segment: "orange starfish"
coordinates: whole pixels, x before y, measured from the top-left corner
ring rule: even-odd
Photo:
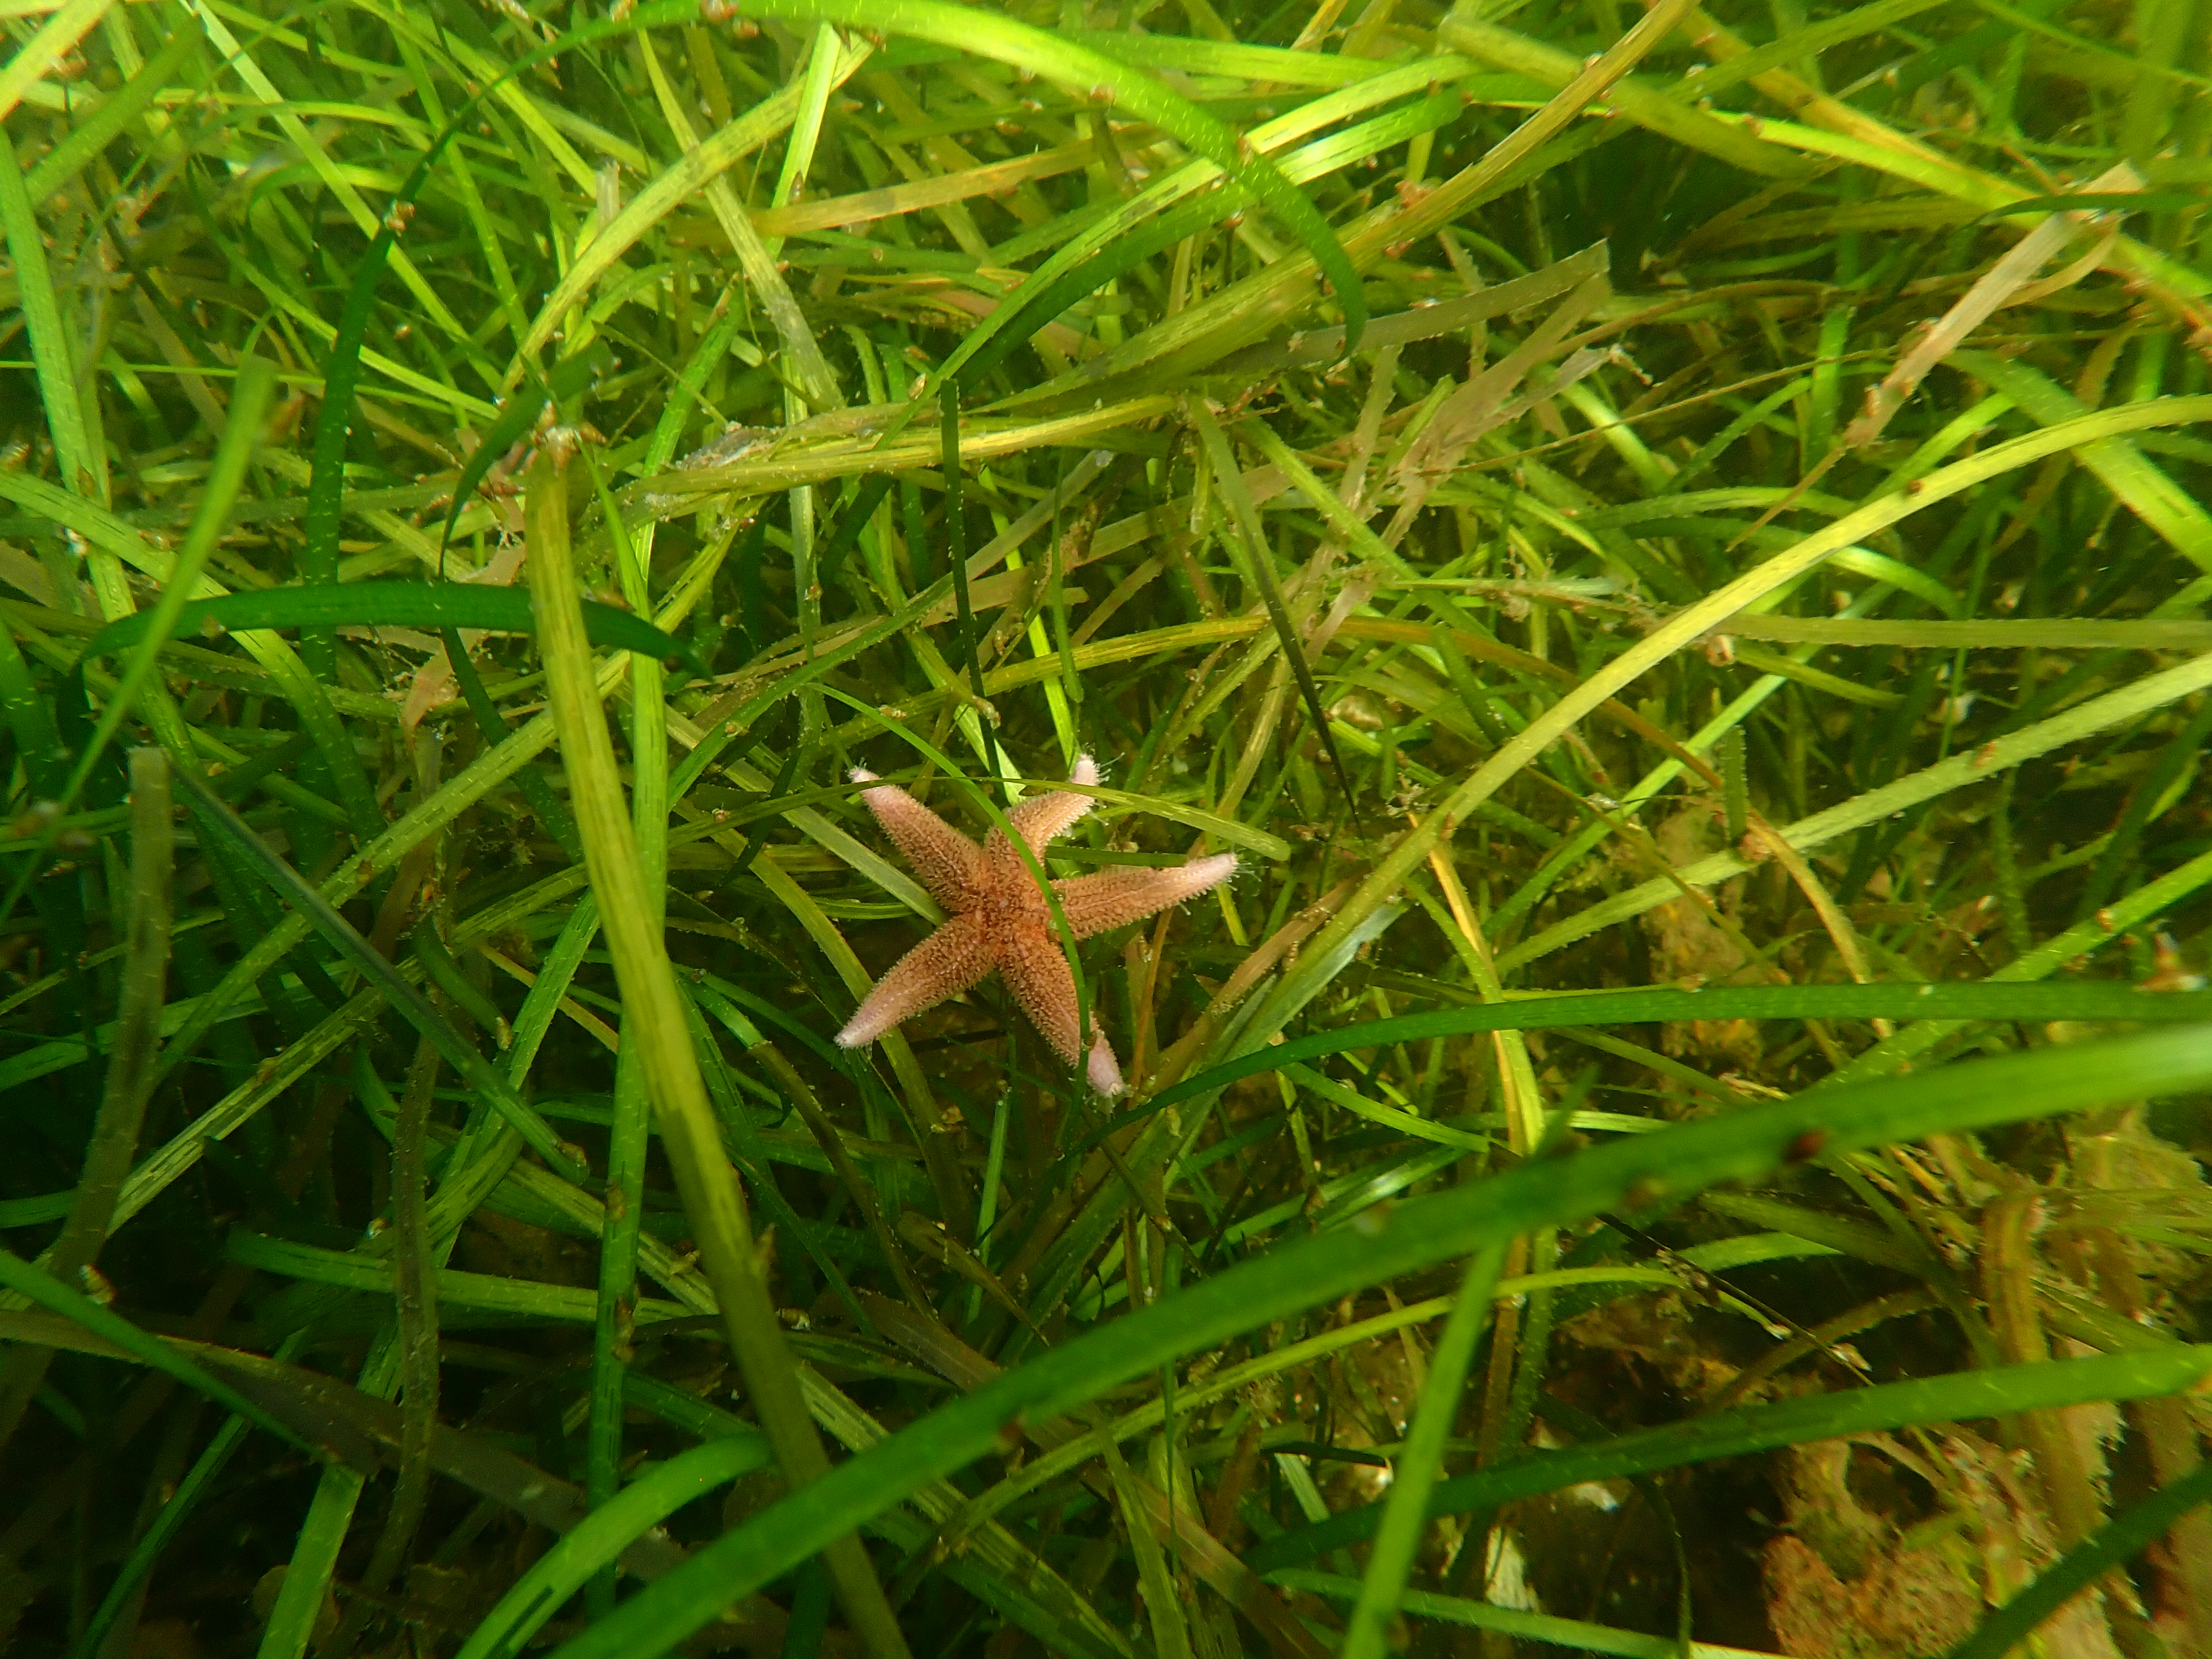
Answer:
[[[836,1040],[845,1048],[858,1048],[998,971],[1035,1026],[1071,1066],[1079,1063],[1079,1018],[1074,982],[1037,879],[1001,830],[994,828],[981,848],[904,790],[857,768],[851,781],[870,785],[862,798],[934,897],[950,914],[947,921],[882,976]],[[1207,891],[1234,873],[1238,860],[1228,854],[1195,859],[1173,868],[1123,867],[1051,883],[1067,924],[1079,940],[1136,921]],[[1091,798],[1072,791],[1031,796],[1010,810],[1009,822],[1040,862],[1047,845],[1091,810]],[[1111,1046],[1097,1035],[1086,1068],[1092,1087],[1110,1097],[1124,1086]],[[1091,756],[1077,760],[1070,781],[1094,786],[1101,775]]]

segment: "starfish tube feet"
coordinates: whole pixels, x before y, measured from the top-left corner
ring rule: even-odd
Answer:
[[[1032,1024],[1071,1067],[1081,1062],[1078,998],[1067,960],[1058,944],[1043,927],[1023,927],[1005,941],[1000,962],[1000,974]]]
[[[874,786],[863,790],[862,798],[886,834],[898,848],[933,896],[945,909],[958,912],[972,905],[983,855],[976,845],[902,787],[877,781],[876,774],[856,768],[849,775],[853,782]]]
[[[900,1023],[958,994],[987,975],[997,963],[995,950],[983,920],[973,915],[957,915],[902,957],[879,980],[836,1040],[847,1048],[866,1046]]]
[[[1067,962],[1057,942],[1047,933],[1025,931],[1000,959],[1000,972],[1034,1025],[1072,1067],[1079,1062],[1080,1034],[1078,1000]],[[1126,1085],[1109,1042],[1094,1029],[1092,1045],[1084,1066],[1087,1079],[1099,1094],[1110,1097],[1121,1092]]]
[[[1042,856],[1048,842],[1063,834],[1093,808],[1095,802],[1090,796],[1070,790],[1027,797],[1009,811],[1009,821],[1034,854]],[[1100,782],[1100,770],[1089,754],[1079,756],[1069,781],[1079,786],[1093,786]]]
[[[1236,854],[1224,854],[1189,860],[1182,866],[1164,868],[1127,866],[1054,883],[1063,913],[1078,938],[1087,938],[1152,915],[1210,890],[1233,874],[1239,865]]]

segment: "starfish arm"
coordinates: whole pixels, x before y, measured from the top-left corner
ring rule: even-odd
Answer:
[[[985,921],[972,915],[956,915],[893,965],[875,985],[836,1041],[846,1048],[865,1046],[900,1024],[972,986],[997,966],[997,954]]]
[[[1089,812],[1096,803],[1089,795],[1066,791],[1028,797],[1009,811],[1010,823],[1035,854],[1042,856],[1048,844]],[[1097,785],[1100,779],[1099,769],[1091,757],[1085,753],[1078,758],[1069,781],[1081,786]]]
[[[1030,1020],[1071,1066],[1078,1063],[1080,1031],[1076,989],[1064,954],[1048,930],[1038,926],[1018,928],[1003,944],[999,970]],[[1084,1067],[1088,1079],[1097,1093],[1110,1097],[1121,1093],[1125,1086],[1119,1064],[1106,1037],[1097,1030],[1095,1010],[1093,1042]]]
[[[1075,986],[1065,955],[1047,928],[1041,926],[1022,926],[1012,930],[1000,940],[1000,973],[1027,1017],[1065,1061],[1073,1066],[1080,1060],[1079,1012]]]
[[[874,785],[864,790],[861,798],[936,900],[949,910],[964,909],[973,898],[981,854],[976,845],[900,787],[876,782],[876,775],[857,768],[850,775],[852,782]]]
[[[1238,863],[1236,854],[1224,854],[1191,860],[1180,866],[1164,868],[1121,867],[1055,883],[1062,910],[1077,937],[1085,939],[1145,917],[1208,891],[1234,873]]]

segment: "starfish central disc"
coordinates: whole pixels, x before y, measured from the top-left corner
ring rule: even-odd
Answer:
[[[860,1047],[997,971],[1034,1025],[1069,1065],[1081,1064],[1079,1012],[1074,982],[1038,879],[1002,830],[993,829],[980,847],[904,790],[858,768],[850,775],[877,820],[948,915],[945,923],[883,975],[836,1040],[846,1048]],[[1146,917],[1216,887],[1238,867],[1234,854],[1197,858],[1170,869],[1128,866],[1051,883],[1069,928],[1079,940]],[[1035,859],[1092,808],[1091,798],[1073,790],[1026,798],[1008,813],[1009,823]],[[1123,1081],[1112,1048],[1097,1035],[1086,1063],[1090,1082],[1103,1095],[1119,1093]],[[1096,785],[1100,775],[1090,755],[1079,757],[1069,781],[1079,787]]]

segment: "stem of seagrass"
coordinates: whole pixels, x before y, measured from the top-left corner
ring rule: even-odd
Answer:
[[[795,1488],[819,1477],[830,1466],[800,1391],[795,1364],[771,1300],[764,1263],[754,1245],[742,1192],[723,1150],[651,896],[647,888],[592,671],[570,538],[562,447],[549,437],[530,467],[526,496],[527,562],[547,687],[588,872],[638,1059],[671,1166],[747,1392],[787,1481]],[[847,1618],[873,1659],[908,1659],[906,1644],[857,1534],[848,1534],[823,1553]]]
[[[130,753],[131,858],[127,945],[117,1025],[101,1100],[70,1212],[45,1265],[61,1281],[75,1288],[98,1256],[112,1224],[118,1197],[135,1154],[158,1046],[172,927],[174,841],[169,757],[159,748],[139,748]],[[25,1345],[14,1350],[0,1376],[0,1446],[5,1446],[46,1375],[53,1351]]]
[[[586,1504],[596,1510],[620,1492],[625,1408],[624,1378],[630,1362],[650,1107],[631,1022],[625,1016],[617,1060],[594,1333],[585,1479]],[[632,663],[630,738],[632,769],[631,821],[642,883],[652,905],[651,925],[655,937],[665,937],[669,791],[665,670],[660,663],[640,658]],[[633,538],[598,468],[592,467],[592,483],[614,548],[623,599],[634,613],[653,615],[649,576],[653,532],[649,523]],[[617,1598],[617,1571],[611,1563],[586,1583],[586,1611],[595,1619],[612,1611]],[[665,421],[655,433],[649,465],[665,465],[674,439]]]
[[[426,1137],[441,1056],[434,1042],[422,1036],[408,1074],[395,1120],[392,1164],[394,1304],[401,1357],[403,1418],[399,1462],[391,1504],[362,1582],[372,1594],[381,1593],[399,1572],[419,1527],[429,1494],[432,1446],[437,1422],[441,1379],[435,1272],[439,1257],[427,1218]]]

